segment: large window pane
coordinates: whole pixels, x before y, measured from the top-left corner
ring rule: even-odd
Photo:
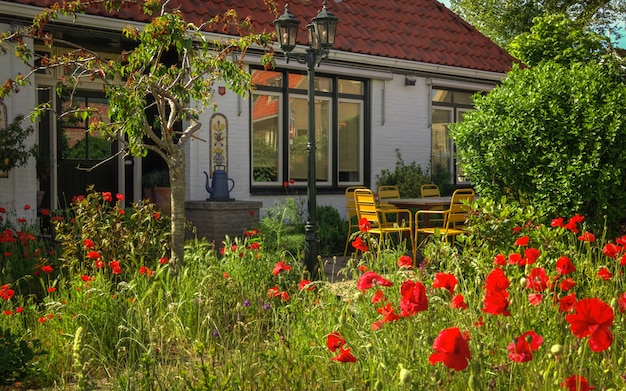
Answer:
[[[109,106],[107,100],[103,98],[87,97],[75,96],[72,102],[66,100],[62,102],[63,110],[69,113],[62,118],[61,125],[62,139],[61,137],[62,157],[65,159],[88,160],[104,160],[111,156],[111,144],[106,138],[106,136],[98,132],[89,133],[89,125],[98,122],[108,122],[108,114]],[[85,108],[89,108],[87,118],[83,118]]]
[[[289,178],[298,181],[306,181],[308,177],[308,153],[307,149],[308,141],[308,99],[305,97],[291,97],[289,103]],[[315,131],[316,153],[316,181],[329,182],[329,134],[330,104],[329,100],[317,98],[315,100]]]
[[[340,101],[338,108],[338,122],[337,126],[338,136],[338,178],[339,182],[358,183],[362,180],[361,176],[362,158],[362,139],[360,129],[362,129],[362,102],[358,102]]]
[[[253,182],[270,183],[279,183],[280,161],[279,157],[280,145],[280,133],[279,107],[280,95],[262,94],[253,94],[252,99],[252,174]]]
[[[431,147],[432,169],[433,174],[447,174],[450,178],[452,175],[452,158],[453,160],[452,144],[449,135],[448,129],[449,125],[452,121],[452,109],[437,108],[433,108],[432,113],[432,132]]]

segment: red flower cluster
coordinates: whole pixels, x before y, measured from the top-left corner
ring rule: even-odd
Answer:
[[[337,332],[331,332],[327,337],[327,345],[328,349],[335,353],[339,349],[339,354],[330,360],[341,362],[356,362],[357,358],[351,353],[350,348],[344,348],[346,341],[344,337]]]
[[[13,296],[14,296],[15,292],[14,290],[10,288],[10,285],[6,284],[1,286],[0,287],[0,298],[1,298],[6,301],[10,300]]]
[[[509,301],[508,299],[509,295],[507,290],[510,285],[510,282],[504,273],[499,267],[490,272],[486,279],[486,294],[483,303],[484,305],[482,309],[483,312],[490,313],[494,315],[498,315],[511,316],[510,312],[508,311]]]
[[[513,342],[510,342],[507,348],[509,352],[508,356],[512,361],[519,362],[526,362],[532,360],[532,352],[536,351],[543,343],[543,338],[532,330],[524,333],[518,337],[515,338]]]

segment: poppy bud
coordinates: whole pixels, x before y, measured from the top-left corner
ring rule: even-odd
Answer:
[[[410,384],[412,380],[412,376],[411,371],[405,368],[400,364],[399,365],[400,369],[399,376],[399,384],[401,385],[405,385]]]
[[[619,367],[623,367],[625,360],[623,355],[619,358],[618,363]]]
[[[527,283],[527,279],[525,277],[521,277],[519,281],[519,283],[522,288],[526,288]]]
[[[362,301],[366,298],[365,297],[361,291],[355,293],[354,298],[357,301]]]
[[[611,299],[610,304],[611,308],[614,308],[612,309],[617,310],[619,308],[619,304],[617,299],[615,297]]]
[[[550,351],[553,355],[558,356],[562,353],[563,347],[561,344],[554,344],[550,349]]]

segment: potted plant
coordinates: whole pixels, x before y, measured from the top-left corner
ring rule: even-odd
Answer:
[[[171,208],[170,200],[171,198],[171,192],[169,180],[169,174],[167,170],[157,170],[146,173],[142,177],[142,184],[144,192],[144,198],[148,199],[152,202],[154,202],[161,211],[166,214],[170,214]]]

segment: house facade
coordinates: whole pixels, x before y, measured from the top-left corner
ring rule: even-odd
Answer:
[[[465,178],[454,157],[454,147],[447,132],[449,124],[460,120],[472,107],[471,95],[491,89],[502,79],[516,60],[436,0],[410,0],[387,2],[368,0],[335,0],[326,2],[329,11],[339,18],[336,41],[328,60],[316,68],[315,81],[316,165],[319,205],[332,205],[344,214],[344,191],[347,186],[362,185],[375,188],[377,175],[384,169],[394,170],[398,151],[406,163],[415,161],[425,169],[441,170],[447,173],[451,183],[464,184]],[[281,50],[276,47],[276,69],[264,70],[258,63],[259,55],[247,53],[246,60],[256,87],[248,98],[243,98],[217,84],[215,95],[217,111],[207,110],[201,118],[202,128],[187,149],[187,201],[204,200],[211,196],[206,190],[207,178],[216,168],[224,169],[235,184],[228,196],[237,200],[262,201],[264,206],[270,206],[286,195],[306,188],[307,174],[306,148],[308,112],[306,67],[294,61],[286,62]],[[23,211],[23,204],[37,205],[37,193],[43,194],[42,208],[63,207],[92,183],[98,191],[123,192],[128,200],[138,201],[144,196],[142,181],[165,166],[155,157],[139,158],[116,156],[118,146],[85,131],[88,124],[80,121],[60,120],[49,114],[36,123],[37,131],[29,141],[46,147],[49,175],[38,178],[34,157],[27,166],[13,169],[6,178],[0,178],[0,204],[30,218],[32,211]],[[123,48],[120,31],[128,22],[141,26],[141,15],[124,9],[116,15],[90,14],[53,26],[54,35],[68,40],[77,39],[99,52],[113,56]],[[221,0],[211,1],[171,0],[170,6],[180,8],[190,21],[199,22],[233,7],[240,16],[250,16],[260,30],[271,31],[274,16],[267,11],[262,0],[232,1]],[[27,114],[37,103],[50,102],[52,108],[62,108],[64,103],[51,88],[62,74],[36,73],[27,87],[4,100],[9,120],[20,114]],[[53,0],[0,1],[0,31],[7,31],[27,22]],[[302,20],[296,52],[305,50],[307,43],[305,26],[321,8],[321,1],[293,1],[289,5],[291,13]],[[95,81],[80,86],[79,97],[84,104],[97,108],[104,119],[108,108],[101,86]],[[0,80],[30,71],[16,57],[0,55]],[[32,46],[51,55],[63,48],[48,49],[33,40]]]

